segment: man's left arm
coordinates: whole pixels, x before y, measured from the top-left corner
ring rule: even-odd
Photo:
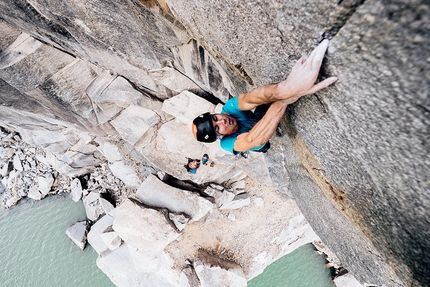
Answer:
[[[238,152],[250,150],[252,148],[260,146],[264,144],[270,140],[276,129],[281,119],[285,112],[286,108],[288,104],[286,101],[278,101],[271,104],[265,114],[254,126],[249,132],[243,133],[237,136],[236,140],[234,144],[234,150]]]

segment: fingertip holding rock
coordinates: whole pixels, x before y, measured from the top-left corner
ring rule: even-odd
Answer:
[[[325,80],[326,84],[326,86],[329,86],[338,80],[338,78],[336,77],[331,77],[329,78],[328,78]]]
[[[326,46],[327,47],[329,43],[329,40],[327,39],[322,40],[324,41],[320,41],[322,42],[318,45],[322,46]]]

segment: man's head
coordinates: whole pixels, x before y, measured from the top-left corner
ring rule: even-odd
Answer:
[[[190,172],[197,169],[198,167],[199,169],[200,164],[200,160],[196,159],[194,159],[188,158],[188,163],[185,165],[184,166],[187,171]]]
[[[239,126],[237,121],[234,117],[227,114],[216,114],[204,113],[194,119],[192,126],[192,132],[194,136],[198,141],[205,142],[214,142],[217,138],[217,136],[224,136],[229,135],[239,130]]]
[[[197,169],[200,165],[200,160],[194,159],[189,159],[188,162],[188,167],[191,169]]]

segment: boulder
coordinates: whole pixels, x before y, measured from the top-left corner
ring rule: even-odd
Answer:
[[[124,162],[117,161],[109,165],[109,168],[111,171],[113,175],[122,180],[127,187],[136,188],[140,186],[141,182],[134,168],[123,163]]]
[[[74,202],[78,202],[81,199],[82,195],[82,186],[80,181],[78,178],[74,178],[71,183],[71,187],[70,185],[72,199]]]
[[[174,225],[168,218],[167,210],[159,210],[147,207],[141,204],[139,201],[131,199],[126,199],[117,209],[115,219],[113,224],[113,228],[120,236],[123,240],[140,250],[145,250],[149,253],[153,254],[161,250],[171,242],[179,237],[180,233],[176,229]]]
[[[52,175],[51,174],[47,174],[44,176],[39,176],[37,177],[38,185],[39,190],[43,197],[47,195],[51,189],[52,186],[54,182],[54,179]]]
[[[39,191],[38,189],[34,188],[30,188],[27,195],[28,197],[34,200],[40,200],[42,199],[42,195]]]
[[[251,201],[249,195],[246,193],[241,193],[233,197],[232,201],[224,203],[220,207],[220,209],[224,210],[227,209],[236,209],[241,208],[249,204],[250,204]]]
[[[100,198],[99,201],[99,203],[104,213],[108,214],[109,213],[113,210],[114,210],[115,207],[107,200],[103,198]]]
[[[179,275],[173,270],[173,263],[167,254],[161,251],[150,255],[143,250],[138,250],[126,242],[112,252],[107,252],[97,258],[97,265],[104,273],[108,275],[111,280],[116,286],[121,287],[147,286],[168,287],[175,287],[179,286]]]
[[[74,177],[82,175],[87,173],[93,168],[88,167],[81,169],[75,169],[67,163],[63,161],[58,159],[54,154],[48,151],[45,156],[41,155],[36,155],[36,159],[40,162],[48,166],[50,166],[55,170],[62,174],[67,175]],[[57,135],[50,132],[46,132],[42,131],[41,133],[33,132],[32,137],[36,134],[36,138],[41,137],[56,137]],[[67,147],[62,147],[60,149],[62,153]],[[55,143],[53,144],[49,144],[49,148],[56,144]],[[64,136],[63,140],[67,140]]]
[[[150,175],[141,185],[136,193],[136,197],[143,203],[150,206],[165,208],[172,212],[182,212],[191,217],[191,221],[197,221],[207,214],[213,207],[213,204],[208,200],[201,197],[197,194],[189,191],[179,189],[168,185],[161,181],[155,175]]]
[[[71,240],[80,248],[83,250],[85,247],[87,240],[87,234],[88,228],[87,223],[86,221],[82,221],[76,223],[70,227],[66,230],[66,233]]]
[[[180,275],[179,286],[184,287],[201,287],[201,285],[199,281],[199,279],[193,267],[188,265],[182,271]]]
[[[152,126],[158,122],[159,118],[154,111],[146,108],[134,105],[130,105],[128,108],[122,111],[120,115],[116,117],[110,122],[118,132],[124,140],[126,140],[130,145],[134,145],[148,130]]]
[[[77,142],[71,147],[70,146],[70,151],[80,153],[88,156],[89,155],[93,155],[97,148],[97,144],[93,141],[93,137],[92,137],[87,133],[83,132],[79,134],[79,138]]]
[[[18,154],[15,154],[14,158],[13,159],[13,165],[15,170],[20,171],[22,172],[24,169]]]
[[[8,167],[9,165],[7,161],[5,164],[4,162],[4,164],[0,170],[0,176],[3,178],[7,176],[8,172]]]
[[[10,159],[15,154],[16,150],[13,148],[6,148],[3,153],[5,157]]]
[[[95,139],[98,144],[98,150],[105,156],[107,160],[111,163],[118,161],[121,161],[123,157],[119,150],[118,146],[114,144],[100,139]]]
[[[229,189],[225,189],[221,186],[213,187],[216,185],[212,184],[206,188],[204,192],[206,194],[214,198],[216,205],[219,207],[223,206],[223,205],[231,202],[235,196],[233,192],[232,193]]]
[[[233,182],[230,188],[233,190],[235,190],[235,194],[241,193],[237,191],[244,190],[245,186],[245,182],[244,180],[240,180],[236,182]]]
[[[88,241],[96,252],[100,254],[108,250],[111,242],[108,242],[109,246],[106,244],[101,235],[106,232],[111,232],[114,219],[114,217],[108,214],[101,218],[94,224],[91,227],[89,232],[88,233]]]
[[[225,205],[226,205],[226,207],[232,202],[235,196],[236,195],[232,192],[228,190],[225,190],[221,193],[216,193],[216,195],[215,199],[217,203],[219,208],[220,208]]]
[[[86,213],[88,219],[92,221],[96,221],[99,217],[101,215],[105,213],[100,204],[100,195],[99,193],[95,191],[91,191],[83,200],[84,205]]]
[[[100,122],[100,123],[104,123],[115,117],[117,115],[123,110],[129,107],[130,104],[136,104],[142,99],[142,94],[131,86],[131,84],[125,79],[116,75],[111,71],[106,70],[101,74],[87,87],[87,93],[95,104],[95,111]],[[118,94],[122,94],[119,99]]]
[[[173,91],[176,93],[182,92],[185,89],[197,90],[201,88],[187,76],[182,73],[175,68],[169,67],[163,67],[162,69],[154,70],[150,71],[150,76],[156,81],[160,84]]]
[[[237,263],[220,258],[210,254],[208,252],[201,250],[198,254],[194,262],[194,267],[202,287],[231,287],[229,286],[242,287],[240,286],[247,287],[247,281],[243,272],[242,268]]]
[[[112,251],[116,249],[121,245],[122,241],[119,235],[114,231],[110,232],[106,232],[101,234],[100,236],[103,241],[109,249],[109,250],[113,250]]]
[[[203,113],[207,112],[214,113],[215,105],[204,99],[188,91],[184,91],[178,95],[169,99],[165,100],[163,103],[162,110],[170,114],[179,120],[186,124],[191,125],[193,119]]]
[[[367,284],[363,285],[358,282],[357,280],[352,274],[348,273],[347,274],[340,276],[336,277],[333,281],[336,287],[363,287],[368,286]]]
[[[188,222],[189,222],[190,218],[189,216],[184,213],[175,213],[169,212],[169,218],[174,224],[179,231],[182,231],[185,227]]]

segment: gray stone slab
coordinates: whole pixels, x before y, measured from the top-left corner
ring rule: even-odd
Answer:
[[[78,222],[70,227],[66,230],[66,233],[71,240],[81,249],[83,250],[85,247],[87,240],[87,229],[88,229],[86,221],[80,221],[82,222]]]
[[[165,208],[173,212],[183,212],[190,216],[192,221],[197,221],[207,214],[213,207],[213,204],[209,201],[192,192],[172,187],[164,183],[151,174],[142,184],[137,191],[136,196],[141,202],[147,205],[156,207]]]

